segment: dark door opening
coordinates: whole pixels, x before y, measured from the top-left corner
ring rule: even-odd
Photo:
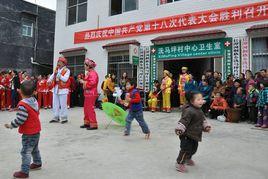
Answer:
[[[164,69],[169,71],[169,72],[173,74],[173,79],[177,80],[175,81],[177,82],[179,75],[181,72],[181,68],[185,66],[186,67],[188,67],[188,71],[193,75],[195,80],[198,81],[200,81],[203,73],[207,70],[214,70],[214,59],[212,58],[202,58],[200,59],[191,59],[175,60],[165,61],[164,64]]]
[[[198,82],[200,81],[203,73],[207,70],[214,70],[214,62],[213,58],[203,58],[201,59],[190,59],[176,60],[164,61],[164,69],[169,71],[169,72],[173,74],[173,78],[175,81],[171,94],[172,98],[171,99],[171,106],[174,107],[178,107],[179,105],[179,98],[177,86],[178,84],[178,79],[179,75],[181,72],[181,68],[185,66],[186,67],[188,67],[188,71],[193,75],[195,80]]]

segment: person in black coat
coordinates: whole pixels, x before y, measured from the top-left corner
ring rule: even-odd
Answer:
[[[19,100],[19,96],[18,91],[20,88],[20,82],[19,78],[18,73],[16,70],[12,70],[14,71],[11,71],[11,77],[12,75],[11,84],[11,96],[12,102],[11,100],[12,104],[11,102],[12,106],[12,109],[15,109],[17,106]]]

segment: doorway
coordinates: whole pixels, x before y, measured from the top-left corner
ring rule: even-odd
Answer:
[[[181,72],[181,68],[185,66],[186,67],[188,67],[188,72],[189,72],[193,75],[195,80],[198,81],[200,81],[203,73],[207,70],[214,70],[214,58],[202,58],[198,59],[188,59],[176,60],[164,61],[164,69],[169,71],[169,72],[173,74],[173,79],[177,80],[175,81],[177,82],[179,75]]]

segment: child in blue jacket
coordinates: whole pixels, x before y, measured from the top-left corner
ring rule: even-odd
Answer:
[[[127,136],[131,135],[130,134],[131,124],[134,119],[135,118],[139,124],[142,130],[145,135],[145,139],[149,139],[150,135],[150,131],[147,124],[144,119],[143,114],[143,109],[141,101],[140,93],[138,89],[136,87],[136,83],[134,82],[127,82],[126,86],[127,92],[128,90],[129,95],[126,95],[125,104],[126,105],[129,107],[129,111],[128,115],[126,119],[126,123],[124,135]]]

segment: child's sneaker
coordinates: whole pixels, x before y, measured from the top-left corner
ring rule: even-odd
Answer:
[[[148,140],[150,139],[150,133],[146,134],[145,135],[145,139]]]
[[[29,174],[24,173],[21,171],[17,172],[16,171],[13,175],[13,176],[15,179],[18,178],[29,178]]]
[[[186,173],[187,171],[187,170],[184,164],[180,164],[176,163],[176,170],[182,173]]]
[[[39,165],[32,163],[30,166],[30,170],[40,170],[42,166],[41,164]]]
[[[260,127],[262,128],[268,128],[268,126],[265,124]]]
[[[189,160],[187,160],[186,163],[188,166],[195,166],[195,162],[191,159]]]

